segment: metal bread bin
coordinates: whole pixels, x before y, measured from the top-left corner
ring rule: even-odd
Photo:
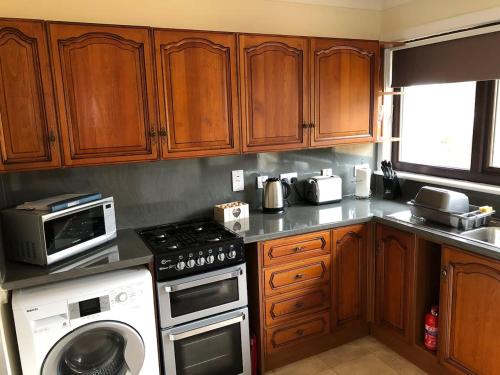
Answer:
[[[449,213],[454,213],[461,214],[469,212],[469,198],[465,194],[445,189],[435,187],[425,186],[419,190],[413,202],[414,205],[424,207]]]

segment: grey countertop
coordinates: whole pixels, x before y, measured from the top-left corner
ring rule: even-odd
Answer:
[[[11,290],[23,288],[65,280],[77,278],[83,276],[148,264],[153,260],[153,255],[134,230],[130,229],[118,230],[116,239],[92,251],[63,262],[59,263],[55,266],[43,267],[21,263],[8,261],[5,268],[6,270],[0,287],[6,290]]]
[[[245,243],[252,243],[282,237],[366,222],[374,221],[417,234],[421,237],[437,243],[453,246],[472,252],[500,260],[500,249],[490,245],[458,236],[456,232],[449,228],[432,225],[417,224],[401,219],[409,215],[409,211],[404,201],[390,201],[375,197],[363,200],[348,197],[337,203],[317,206],[313,205],[301,204],[291,206],[282,214],[269,214],[258,211],[251,212],[249,219],[240,223],[226,223],[227,228],[234,230],[244,237]],[[397,213],[400,218],[389,217]]]

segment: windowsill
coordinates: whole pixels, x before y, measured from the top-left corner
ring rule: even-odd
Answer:
[[[500,195],[500,186],[492,185],[461,180],[452,179],[433,176],[413,173],[400,171],[396,171],[398,176],[403,179],[427,183],[437,185],[439,185],[461,189],[491,194],[496,195]],[[382,171],[375,171],[374,173],[377,175],[383,175]]]

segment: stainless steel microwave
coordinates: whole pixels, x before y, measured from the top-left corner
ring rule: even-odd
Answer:
[[[52,264],[104,243],[116,237],[116,227],[113,197],[109,197],[52,213],[47,211],[10,209],[1,212],[5,254],[9,259],[43,266]]]

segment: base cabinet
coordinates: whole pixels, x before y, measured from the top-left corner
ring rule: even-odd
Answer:
[[[500,374],[500,262],[465,253],[456,249],[445,247],[442,258],[442,273],[440,319],[441,325],[440,358],[441,364],[454,374],[470,374],[487,375]]]
[[[389,333],[407,341],[411,341],[411,314],[412,302],[415,235],[389,227],[380,225],[377,229],[377,237],[375,265],[375,318],[376,324]]]

